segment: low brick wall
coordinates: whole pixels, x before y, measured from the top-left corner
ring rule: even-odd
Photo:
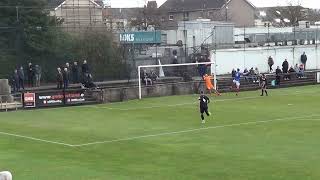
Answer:
[[[198,86],[199,88],[199,81],[194,81],[190,82],[181,82],[177,83],[161,84],[150,86],[143,86],[141,90],[142,90],[142,97],[160,97],[165,96],[180,95],[184,95],[198,93],[199,91]],[[105,89],[103,91],[104,101],[105,103],[112,102],[117,102],[131,100],[140,98],[139,97],[139,90],[138,86],[134,86],[134,87],[113,88]]]
[[[142,98],[151,97],[159,97],[177,95],[185,95],[199,93],[199,91],[205,89],[203,81],[193,81],[189,82],[184,82],[170,83],[156,84],[152,86],[142,86]],[[140,98],[139,97],[139,90],[137,86],[130,87],[108,88],[102,90],[103,94],[104,103],[114,102],[118,102],[136,99]],[[275,77],[275,75],[269,75],[269,83],[268,88],[283,88],[287,87],[296,86],[310,85],[317,84],[316,76],[317,72],[308,72],[304,78],[300,79],[294,78],[289,81],[282,81],[281,86],[274,86],[276,87],[271,86],[271,82]],[[230,87],[232,83],[231,77],[226,79],[222,79],[218,81],[219,90],[222,92],[231,92]],[[243,78],[242,83],[241,90],[245,91],[250,90],[256,90],[260,88],[258,83],[247,82]]]

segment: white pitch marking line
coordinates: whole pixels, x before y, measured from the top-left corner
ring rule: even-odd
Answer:
[[[209,129],[213,129],[227,127],[243,125],[254,124],[270,122],[274,121],[287,120],[287,118],[283,119],[278,119],[265,121],[261,121],[244,123],[226,125],[209,127],[205,128],[194,129],[176,132],[166,133],[151,135],[141,136],[130,138],[118,139],[109,141],[105,141],[89,143],[77,145],[74,145],[65,143],[46,140],[43,139],[26,136],[15,134],[3,132],[0,132],[0,134],[10,136],[22,138],[27,139],[54,144],[67,146],[70,147],[78,147],[91,145],[98,144],[112,143],[113,142],[126,141],[143,138],[150,137],[161,136],[166,135],[183,133],[197,131]],[[227,99],[216,100],[215,102],[220,102],[236,100],[253,99],[260,98],[258,97],[243,97],[245,98]],[[94,107],[97,108],[102,108],[116,110],[123,110],[125,111],[130,110],[134,110],[133,108],[131,109],[110,108],[106,107]],[[182,104],[166,105],[170,107],[194,104],[198,104],[196,103],[186,103]],[[313,117],[317,115],[312,115],[314,116],[298,117],[297,117],[291,120],[294,120],[298,118],[302,118]],[[165,107],[163,106],[154,106],[150,107],[144,107],[147,108],[152,108]],[[308,94],[308,92],[305,92],[303,93],[293,93],[296,94]],[[140,109],[142,108],[135,108],[135,110]],[[285,94],[288,95],[294,95],[292,94]],[[315,93],[313,92],[309,92],[310,93]],[[315,121],[317,120],[312,120]]]
[[[260,121],[256,121],[241,123],[225,125],[213,126],[204,128],[200,128],[187,130],[173,132],[169,132],[156,134],[146,135],[133,137],[127,138],[117,139],[105,141],[101,141],[89,143],[81,144],[77,145],[73,145],[73,147],[80,147],[94,145],[101,144],[105,144],[117,142],[128,141],[145,138],[163,136],[177,134],[187,133],[192,132],[205,130],[212,129],[216,129],[221,128],[238,126],[245,125],[255,124],[266,123],[276,121],[295,120],[305,118],[319,117],[320,115],[308,115],[310,116],[293,117],[281,118],[270,120]]]
[[[118,108],[106,107],[94,106],[90,106],[90,108],[104,109],[111,110],[127,111],[134,110],[152,109],[155,108],[170,107],[174,107],[188,105],[198,104],[198,102],[193,102],[191,103],[184,103],[178,104],[166,105],[150,106],[146,107],[132,108]],[[220,102],[233,101],[242,100],[255,99],[262,98],[259,96],[253,96],[251,97],[236,98],[222,99],[212,101],[214,102]],[[310,94],[315,92],[297,92],[298,93],[284,94],[282,95],[286,96],[293,95],[306,94]],[[314,91],[316,92],[318,91]]]
[[[266,123],[275,121],[294,120],[298,120],[304,118],[309,118],[316,117],[320,116],[320,115],[309,115],[311,116],[292,117],[270,120],[261,121],[257,121],[242,123],[225,125],[215,126],[203,128],[193,129],[180,131],[163,133],[157,134],[140,136],[128,138],[118,139],[107,141],[95,142],[83,144],[75,145],[59,142],[46,140],[38,138],[10,133],[2,132],[0,132],[0,134],[10,136],[26,139],[53,144],[61,145],[69,147],[79,147],[93,145],[100,144],[104,144],[116,142],[127,141],[144,138],[162,136],[168,135],[185,133],[198,131],[211,129],[215,129],[220,128],[237,126],[255,124]],[[314,120],[316,119],[303,119],[306,121],[320,121],[320,119]]]
[[[61,145],[71,147],[73,147],[73,145],[65,143],[53,141],[46,140],[33,137],[26,136],[15,134],[3,132],[0,132],[0,134],[10,136],[16,137],[20,138],[27,139],[35,141],[43,142],[53,144]]]
[[[184,103],[178,104],[166,105],[152,106],[136,108],[118,108],[102,107],[98,107],[96,106],[92,108],[99,108],[111,110],[116,110],[123,111],[136,110],[149,109],[165,107],[174,107],[188,105],[198,104],[198,102],[193,102],[191,103]],[[223,99],[213,101],[215,102],[219,102],[232,101],[241,100],[252,99],[256,99],[260,97],[245,97],[243,98],[237,98]]]

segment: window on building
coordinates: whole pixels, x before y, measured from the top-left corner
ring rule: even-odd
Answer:
[[[169,15],[169,19],[170,21],[174,20],[174,16],[173,15]]]

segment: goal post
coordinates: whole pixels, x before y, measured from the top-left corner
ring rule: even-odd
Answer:
[[[212,72],[214,75],[214,80],[215,88],[217,87],[216,72],[216,66],[214,62],[199,62],[195,63],[191,63],[175,64],[166,64],[160,65],[162,64],[156,65],[146,65],[138,66],[138,74],[139,92],[139,99],[142,99],[142,87],[141,72],[142,68],[160,68],[162,72],[158,73],[160,74],[163,74],[165,77],[165,73],[163,72],[163,68],[166,67],[178,67],[193,66],[206,65],[211,65],[211,71],[214,71]],[[212,68],[212,66],[213,66],[215,67]]]

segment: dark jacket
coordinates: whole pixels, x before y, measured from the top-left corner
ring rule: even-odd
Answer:
[[[72,68],[72,74],[75,75],[79,75],[80,71],[79,66],[77,65],[73,65]]]
[[[12,79],[13,83],[18,83],[19,81],[19,77],[18,73],[13,73]]]
[[[69,71],[63,71],[62,76],[63,74],[63,81],[69,81]]]
[[[236,71],[234,70],[233,69],[231,73],[232,77],[233,79],[236,75]]]
[[[20,80],[25,80],[25,75],[23,69],[19,69],[18,71],[18,75]]]
[[[289,73],[295,73],[295,71],[292,67],[289,69]]]
[[[301,61],[304,65],[307,61],[307,55],[303,54],[301,56]]]
[[[279,76],[282,72],[280,69],[276,69],[276,75]]]
[[[268,65],[270,66],[274,65],[274,62],[272,57],[269,57],[268,60]]]
[[[32,65],[30,66],[28,66],[28,71],[27,69],[28,75],[30,77],[34,76],[34,66]]]
[[[88,64],[83,64],[82,67],[82,73],[89,73],[89,68]]]
[[[60,72],[58,72],[56,77],[57,79],[56,78],[57,82],[62,82],[63,80],[63,74]]]
[[[282,65],[283,72],[286,73],[288,71],[289,65],[287,61],[284,61]]]

